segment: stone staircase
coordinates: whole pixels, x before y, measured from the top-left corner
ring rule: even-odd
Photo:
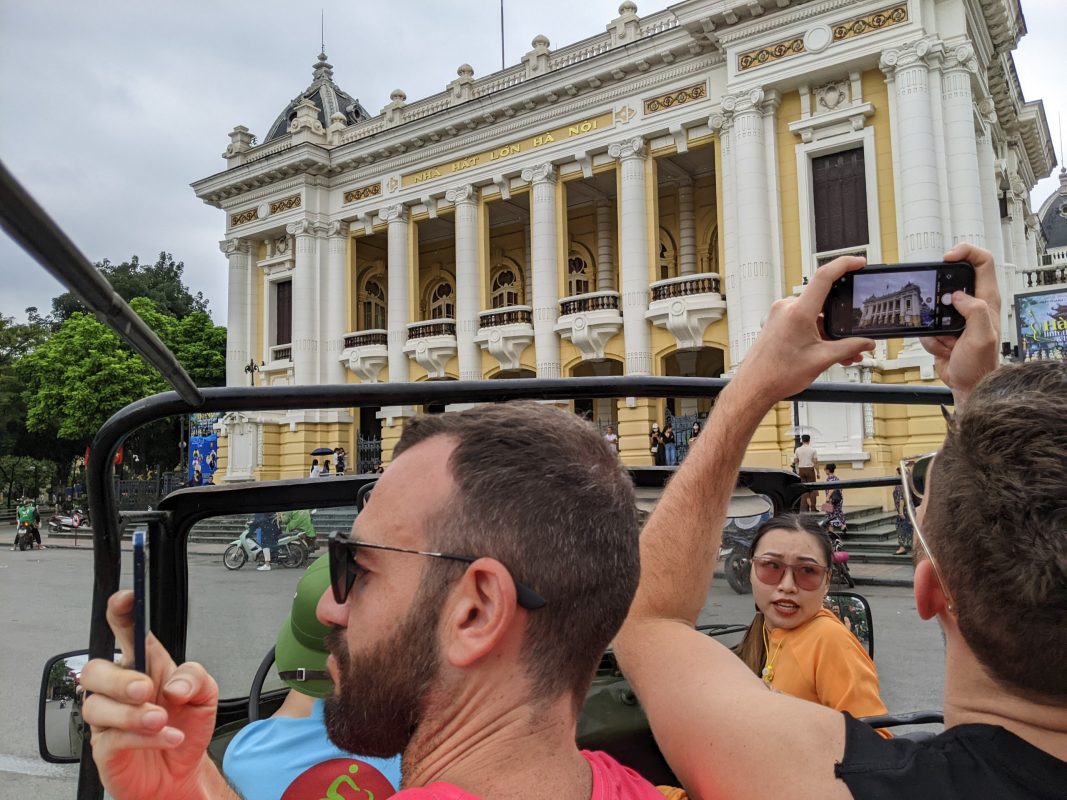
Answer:
[[[884,510],[878,506],[845,506],[845,516],[848,528],[844,538],[845,548],[849,553],[851,562],[857,563],[910,565],[912,560],[911,553],[898,556],[894,554],[898,546],[894,512]],[[819,521],[825,518],[823,514],[810,512],[805,515]]]

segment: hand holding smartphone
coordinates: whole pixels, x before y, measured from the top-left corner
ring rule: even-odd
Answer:
[[[146,672],[146,563],[145,559],[146,541],[146,535],[144,530],[134,530],[133,538],[134,627],[133,635],[134,643],[134,669],[142,673]]]
[[[845,275],[834,283],[824,305],[824,329],[828,338],[837,339],[859,336],[874,339],[926,336],[959,335],[965,327],[965,319],[951,304],[954,291],[962,291],[973,296],[975,292],[975,270],[969,261],[871,265]]]

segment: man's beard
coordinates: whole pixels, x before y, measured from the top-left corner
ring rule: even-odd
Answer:
[[[385,642],[359,654],[349,653],[344,628],[335,628],[327,635],[326,642],[337,663],[339,678],[333,692],[325,699],[324,716],[329,738],[341,749],[357,755],[387,758],[403,752],[423,717],[425,699],[438,673],[440,661],[436,634],[441,613],[439,598],[420,592],[410,612],[393,635]]]

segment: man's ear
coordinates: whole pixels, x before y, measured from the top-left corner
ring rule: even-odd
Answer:
[[[916,566],[913,583],[917,612],[924,621],[930,619],[947,608],[947,601],[931,563],[928,558],[923,558]]]
[[[489,558],[482,558],[471,564],[452,592],[445,616],[442,632],[444,637],[443,654],[451,665],[462,668],[470,666],[499,648],[518,623],[516,591],[511,575],[501,563]]]

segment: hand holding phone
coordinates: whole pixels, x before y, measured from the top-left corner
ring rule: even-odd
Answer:
[[[147,672],[146,655],[146,590],[145,567],[146,534],[144,530],[135,530],[133,534],[133,567],[134,601],[133,615],[134,621],[133,641],[134,647],[134,669],[143,673]]]
[[[834,340],[858,335],[874,339],[927,336],[944,336],[959,335],[965,328],[965,319],[952,304],[953,292],[961,291],[973,296],[975,292],[975,270],[971,263],[965,261],[904,264],[869,265],[858,271],[849,273],[835,281],[826,299],[823,312],[825,334]]]

